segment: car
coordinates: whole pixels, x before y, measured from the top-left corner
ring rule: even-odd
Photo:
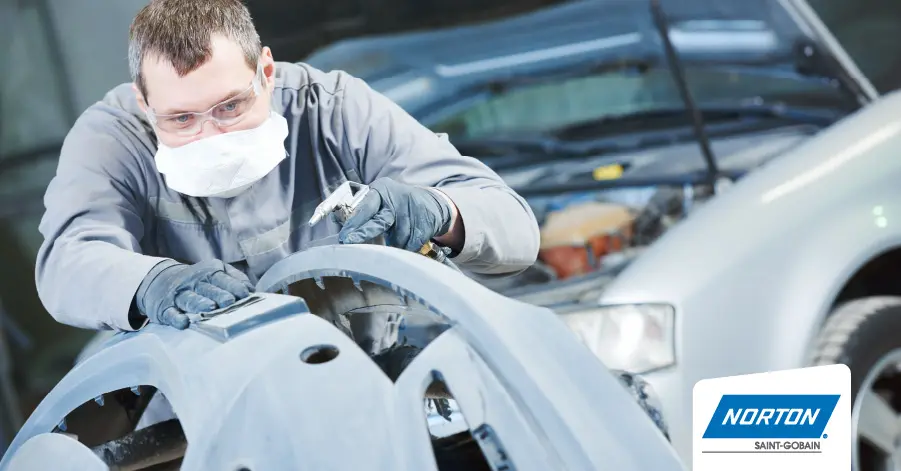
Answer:
[[[352,246],[321,246],[298,252],[274,265],[259,281],[256,293],[223,310],[193,315],[187,331],[152,324],[137,332],[119,332],[95,345],[43,400],[14,439],[0,463],[0,471],[43,469],[73,470],[142,469],[362,469],[385,470],[598,469],[680,471],[685,469],[667,440],[626,388],[570,333],[551,310],[511,300],[426,257],[396,248],[364,244]],[[371,353],[359,327],[402,317],[441,325],[399,372],[384,368]],[[440,438],[429,432],[423,399],[454,397],[466,429]],[[397,331],[384,336],[399,347]]]
[[[692,456],[692,387],[702,379],[834,363],[848,364],[853,377],[854,470],[869,471],[897,464],[901,402],[901,324],[901,230],[897,229],[900,169],[894,155],[901,149],[900,94],[880,95],[804,0],[722,2],[662,2],[665,15],[654,15],[649,2],[606,1],[576,2],[496,24],[440,32],[349,41],[309,57],[324,68],[372,50],[372,60],[392,65],[372,74],[374,85],[436,132],[444,132],[465,153],[482,159],[528,200],[543,229],[539,263],[513,278],[480,280],[506,296],[553,309],[608,367],[641,373],[660,394],[677,451],[690,467]]]

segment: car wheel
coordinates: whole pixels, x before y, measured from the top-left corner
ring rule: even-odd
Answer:
[[[845,364],[851,369],[852,385],[852,435],[855,439],[852,451],[853,471],[877,471],[901,469],[901,298],[880,296],[854,300],[841,305],[832,312],[820,334],[814,353],[812,365]]]

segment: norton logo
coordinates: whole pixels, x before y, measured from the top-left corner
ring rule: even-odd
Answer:
[[[755,439],[753,447],[733,450],[706,450],[701,453],[821,453],[822,440],[829,438],[824,431],[832,416],[840,397],[838,394],[816,395],[737,395],[727,394],[722,396],[702,437],[704,439]]]
[[[845,364],[835,364],[719,378],[709,378],[698,381],[693,388],[692,415],[692,460],[688,467],[693,471],[849,471],[848,463],[852,461],[851,394],[851,371]]]

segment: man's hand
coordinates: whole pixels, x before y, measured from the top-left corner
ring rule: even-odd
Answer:
[[[362,243],[384,234],[388,245],[411,251],[418,251],[428,240],[446,234],[451,226],[453,211],[449,202],[431,190],[401,183],[388,178],[380,178],[369,185],[370,191],[364,198],[339,233],[339,241],[343,244]]]
[[[228,306],[250,295],[254,288],[247,276],[235,268],[218,260],[212,260],[189,265],[173,262],[164,262],[152,269],[139,288],[136,297],[138,310],[152,322],[182,329],[188,328],[189,321],[186,313],[197,313],[210,311]]]

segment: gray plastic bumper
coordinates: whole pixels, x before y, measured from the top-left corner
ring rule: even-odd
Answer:
[[[524,471],[615,469],[621,471],[672,471],[684,469],[665,438],[621,384],[571,333],[552,311],[502,297],[458,272],[419,255],[378,245],[319,247],[295,254],[272,267],[258,283],[258,291],[281,291],[295,296],[263,293],[258,301],[200,323],[185,331],[152,325],[138,333],[118,333],[81,361],[45,398],[22,428],[0,463],[0,470],[21,469],[23,462],[35,469],[71,469],[71,457],[90,449],[76,441],[46,438],[74,410],[93,401],[115,391],[151,386],[168,399],[188,440],[181,470],[306,469],[437,470],[423,405],[423,394],[431,382],[441,379],[451,391],[469,428],[491,465]],[[428,329],[422,351],[393,382],[369,356],[399,337],[390,315],[375,322],[356,322],[350,312],[372,317],[372,306],[397,306],[400,312],[431,319],[444,328]]]

